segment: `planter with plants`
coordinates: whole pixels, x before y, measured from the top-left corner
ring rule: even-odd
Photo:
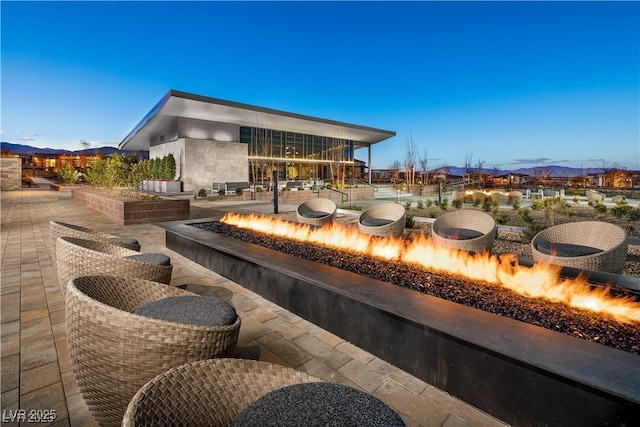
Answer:
[[[142,183],[150,165],[149,161],[138,162],[135,155],[131,156],[115,154],[105,159],[102,159],[93,164],[86,174],[87,181],[93,185],[86,187],[72,189],[72,199],[104,214],[114,221],[122,225],[179,220],[190,218],[190,199],[181,199],[141,193]]]
[[[176,164],[174,156],[171,153],[166,156],[147,160],[140,162],[140,167],[142,176],[141,189],[143,191],[162,193],[177,193],[182,191],[182,182],[175,179],[176,173]]]

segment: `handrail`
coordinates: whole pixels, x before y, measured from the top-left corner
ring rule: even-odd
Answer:
[[[340,193],[342,196],[342,203],[345,203],[348,199],[349,201],[349,196],[348,194],[333,188],[327,188],[327,189]],[[346,200],[345,198],[346,196]]]
[[[350,184],[352,187],[354,182],[357,185],[361,184],[365,186],[371,186],[374,190],[374,192],[378,192],[379,190],[378,186],[376,186],[367,182],[368,181],[363,181],[355,179],[352,179]]]

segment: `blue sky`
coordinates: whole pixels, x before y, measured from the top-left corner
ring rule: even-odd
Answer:
[[[467,159],[500,169],[552,165],[582,167],[617,166],[640,170],[640,2],[100,2],[13,2],[1,1],[1,140],[41,147],[81,149],[80,139],[95,145],[117,145],[169,89],[395,131],[397,136],[374,146],[371,159],[373,168],[388,168],[394,160],[404,162],[410,137],[418,151],[429,158],[429,168],[445,165],[462,166]],[[366,150],[359,150],[355,157],[366,160]]]

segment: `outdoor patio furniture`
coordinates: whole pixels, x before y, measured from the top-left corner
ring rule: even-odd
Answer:
[[[170,284],[173,267],[170,263],[170,258],[163,254],[141,253],[110,243],[70,237],[59,237],[56,244],[57,259],[56,268],[59,283],[64,298],[68,281],[77,277],[97,274],[114,275],[144,279],[166,284]]]
[[[523,197],[523,193],[520,191],[510,191],[508,194],[508,200],[507,204],[512,205],[517,202],[518,204],[522,202]]]
[[[486,198],[487,197],[485,193],[481,191],[473,191],[472,196],[472,201],[476,204],[478,200],[480,204],[481,204],[485,202]]]
[[[200,360],[231,356],[236,349],[241,322],[237,315],[232,324],[193,325],[188,323],[159,319],[133,312],[141,307],[147,307],[166,298],[210,298],[159,283],[140,279],[115,276],[83,276],[69,281],[65,303],[67,334],[67,340],[72,369],[82,395],[93,417],[103,426],[119,426],[128,404],[139,389],[151,379],[173,367]]]
[[[360,216],[358,222],[358,226],[361,233],[379,236],[389,236],[398,237],[402,235],[405,227],[406,215],[405,207],[397,203],[383,203],[371,207],[365,210]]]
[[[493,192],[492,191],[491,196],[492,201],[497,202],[499,206],[507,205],[508,203],[508,199],[509,199],[507,194],[498,192]]]
[[[594,190],[588,189],[586,191],[586,195],[587,201],[593,203],[599,201],[604,202],[604,200],[606,196],[605,194]]]
[[[151,379],[132,397],[122,420],[122,427],[143,426],[165,426],[172,422],[187,426],[231,426],[242,412],[254,402],[269,392],[294,384],[323,381],[318,378],[285,366],[260,361],[224,358],[191,362],[175,367]]]
[[[332,221],[334,218],[336,213],[337,207],[334,201],[324,198],[312,198],[298,205],[296,213],[297,213],[297,222],[318,226],[320,226]]]
[[[617,225],[602,221],[581,221],[556,225],[543,230],[534,236],[531,242],[533,260],[552,263],[584,270],[609,272],[610,273],[621,274],[626,260],[628,247],[626,232]]]
[[[472,252],[481,252],[485,251],[490,252],[494,242],[497,230],[497,226],[493,217],[486,213],[480,211],[469,209],[463,209],[446,213],[437,218],[432,225],[432,238],[436,244],[445,245],[453,248],[460,249]]]
[[[136,239],[116,236],[93,229],[80,226],[73,224],[56,221],[49,221],[49,233],[51,256],[55,268],[57,256],[56,245],[58,237],[75,237],[90,240],[102,241],[114,244],[135,251],[140,251],[141,246]]]

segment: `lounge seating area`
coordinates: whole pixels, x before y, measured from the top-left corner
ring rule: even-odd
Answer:
[[[532,238],[531,245],[533,260],[537,262],[547,262],[564,266],[593,271],[599,271],[620,274],[626,261],[628,246],[626,233],[622,228],[610,223],[599,221],[582,221],[553,226],[541,231]]]
[[[173,267],[169,257],[161,253],[141,253],[100,238],[93,240],[68,236],[77,229],[71,224],[65,228],[56,226],[52,251],[56,252],[57,273],[64,301],[67,346],[75,381],[92,417],[102,426],[166,425],[177,421],[182,425],[263,425],[277,413],[282,422],[298,422],[305,426],[316,420],[354,426],[405,426],[404,421],[396,412],[371,394],[352,387],[325,382],[311,375],[276,364],[235,358],[242,321],[232,304],[215,296],[203,296],[170,285]],[[318,203],[310,203],[307,211],[321,212],[330,219],[335,215],[335,203],[319,199]],[[314,384],[309,388],[297,388],[304,383]],[[330,212],[316,211],[327,208]]]

